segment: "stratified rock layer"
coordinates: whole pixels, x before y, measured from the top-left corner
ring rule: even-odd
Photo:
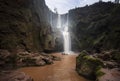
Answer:
[[[35,53],[23,52],[19,52],[16,54],[11,54],[9,51],[5,50],[0,50],[0,68],[3,69],[11,69],[19,67],[23,67],[24,65],[24,67],[29,66],[41,66],[49,64],[52,64],[54,62],[52,61],[59,60],[60,60],[60,58],[52,55],[50,55],[43,53]]]

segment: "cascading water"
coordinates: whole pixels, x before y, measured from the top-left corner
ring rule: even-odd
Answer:
[[[50,22],[52,28],[53,24],[52,12],[50,14]]]
[[[64,46],[63,44],[64,48],[64,52],[62,53],[67,54],[71,54],[71,39],[69,29],[69,15],[67,15],[66,24],[65,25],[62,25],[61,17],[62,16],[58,14],[58,20],[57,27],[58,29],[62,30],[62,31],[64,41]],[[64,28],[63,30],[62,29],[63,27],[61,27],[64,26]]]
[[[63,32],[64,42],[64,53],[66,54],[70,54],[71,50],[71,44],[70,33],[68,31],[68,27],[66,26]]]
[[[60,29],[62,25],[61,20],[61,16],[62,15],[58,14],[58,19],[57,28],[59,28]]]
[[[64,44],[64,54],[70,54],[71,52],[71,39],[69,29],[69,15],[67,15],[67,22],[64,28],[63,32]]]

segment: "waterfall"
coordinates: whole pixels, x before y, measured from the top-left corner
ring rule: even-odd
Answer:
[[[71,52],[71,39],[69,29],[69,15],[67,15],[67,21],[63,31],[64,44],[64,54],[70,54]]]
[[[60,31],[61,29],[62,31],[64,41],[63,45],[64,43],[63,47],[64,45],[64,52],[62,53],[67,54],[71,54],[71,39],[69,29],[69,15],[67,15],[67,17],[65,25],[62,24],[62,21],[61,16],[62,15],[58,14],[58,18],[57,27]],[[63,27],[61,26],[65,26],[64,27],[63,31],[62,29]]]
[[[50,21],[51,27],[53,27],[53,23],[52,12],[50,14]]]
[[[57,28],[59,28],[60,29],[62,25],[61,22],[61,16],[62,15],[58,14],[58,19]]]

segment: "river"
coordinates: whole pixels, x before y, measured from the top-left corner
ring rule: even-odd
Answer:
[[[55,53],[57,54],[53,54],[58,56],[61,57],[61,61],[55,61],[54,64],[44,66],[40,67],[25,67],[17,70],[23,72],[24,72],[29,75],[35,80],[33,81],[90,81],[86,79],[81,76],[79,76],[75,70],[76,60],[76,56],[78,55],[62,55],[58,53]]]

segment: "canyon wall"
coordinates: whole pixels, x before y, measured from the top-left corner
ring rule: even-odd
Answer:
[[[48,7],[46,5],[44,0],[0,0],[0,49],[6,49],[10,51],[24,51],[26,50],[31,52],[32,51],[36,51],[38,52],[43,51],[46,49],[53,50],[55,46],[54,41],[54,35],[52,29],[50,19],[51,21],[51,14],[55,19],[57,16],[58,15],[50,11]]]
[[[70,24],[72,39],[72,49],[75,51],[87,50],[88,51],[94,50],[96,52],[100,52],[102,50],[119,49],[120,47],[120,42],[119,44],[120,38],[120,6],[119,4],[115,4],[110,2],[100,2],[89,6],[88,5],[84,7],[78,8],[73,9],[69,11],[69,16]]]

